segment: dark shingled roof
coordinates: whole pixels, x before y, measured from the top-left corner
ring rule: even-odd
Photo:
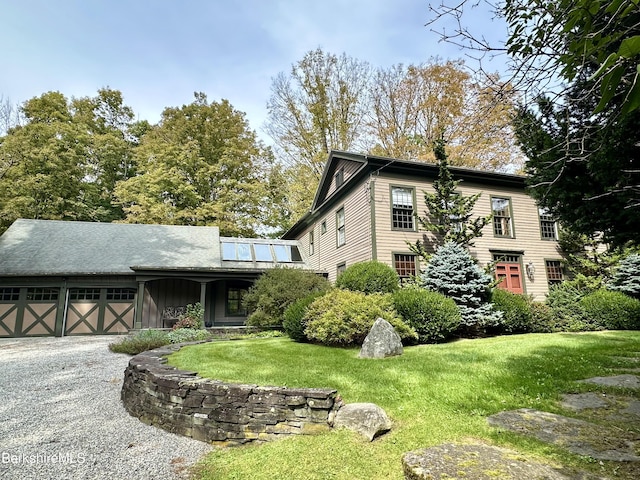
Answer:
[[[39,275],[133,274],[132,267],[144,267],[152,269],[196,269],[221,268],[219,233],[218,227],[127,224],[18,219],[0,238],[0,276]]]

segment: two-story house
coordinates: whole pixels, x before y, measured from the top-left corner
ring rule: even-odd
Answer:
[[[315,270],[326,272],[332,281],[348,266],[359,261],[378,260],[395,268],[402,279],[420,273],[420,259],[408,248],[408,244],[421,240],[428,246],[433,244],[433,234],[420,230],[416,215],[424,215],[423,191],[433,193],[432,185],[438,174],[438,166],[427,163],[334,151],[329,156],[311,209],[282,238],[299,240],[308,265]],[[501,281],[500,286],[513,292],[529,294],[542,301],[551,284],[563,280],[556,222],[545,213],[525,191],[525,176],[451,167],[451,174],[459,181],[459,192],[464,195],[482,193],[475,206],[475,214],[479,216],[493,215],[492,222],[484,228],[482,237],[476,239],[470,251],[482,266],[495,262],[495,274]]]

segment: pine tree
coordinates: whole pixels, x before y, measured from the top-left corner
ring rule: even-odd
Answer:
[[[438,241],[442,244],[452,241],[465,247],[474,245],[472,240],[482,236],[482,230],[491,220],[491,216],[473,218],[473,209],[481,194],[465,196],[456,191],[460,182],[454,180],[449,168],[448,159],[445,149],[445,141],[441,138],[434,142],[434,151],[439,167],[438,177],[433,183],[434,193],[424,192],[424,201],[427,209],[423,218],[418,215],[418,221],[422,228],[436,234]],[[424,258],[428,258],[424,245],[419,241],[410,248]]]
[[[487,302],[489,295],[489,287],[493,279],[488,273],[484,272],[471,256],[465,247],[453,241],[449,241],[437,249],[430,259],[420,278],[423,287],[429,290],[438,292],[453,299],[459,307],[462,318],[462,325],[467,328],[468,333],[476,333],[488,326],[498,325],[501,320],[501,312],[493,311],[491,303]]]
[[[621,260],[608,287],[612,290],[616,290],[636,298],[640,298],[640,254],[632,254]]]

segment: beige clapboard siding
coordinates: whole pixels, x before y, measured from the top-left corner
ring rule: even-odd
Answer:
[[[335,171],[333,173],[334,177],[329,180],[329,187],[325,198],[329,198],[336,190],[335,174],[340,170],[344,168],[344,173],[343,178],[345,183],[362,165],[361,163],[347,160],[338,160]]]
[[[343,262],[348,266],[354,263],[372,259],[371,240],[369,192],[365,187],[366,181],[354,186],[350,194],[330,209],[325,215],[321,216],[298,237],[301,242],[310,266],[317,270],[326,271],[330,281],[335,282],[337,266]],[[346,242],[342,247],[337,248],[336,215],[337,211],[343,207],[345,211],[345,236]],[[312,228],[315,233],[315,251],[313,255],[308,255],[309,250],[309,232]],[[321,234],[321,225],[325,220],[327,228],[326,233]]]
[[[481,265],[485,265],[492,261],[492,250],[522,252],[523,279],[526,293],[533,295],[536,300],[543,300],[548,290],[545,268],[545,260],[560,258],[556,242],[541,239],[538,210],[534,200],[521,189],[489,186],[463,182],[459,186],[460,193],[467,195],[482,192],[475,209],[476,215],[489,215],[491,211],[491,196],[510,197],[512,205],[512,221],[515,231],[515,238],[501,238],[493,236],[493,225],[486,225],[482,237],[475,240],[475,245],[470,251],[478,259]],[[394,253],[409,253],[407,242],[414,242],[419,239],[424,240],[426,233],[421,231],[410,232],[391,229],[391,186],[403,186],[415,188],[417,212],[422,215],[424,211],[423,191],[432,192],[431,181],[392,175],[380,175],[375,180],[375,214],[377,259],[392,266]],[[533,282],[527,278],[523,268],[530,260],[536,268]]]

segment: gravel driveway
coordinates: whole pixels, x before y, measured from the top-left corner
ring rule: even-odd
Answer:
[[[124,370],[130,356],[111,353],[106,346],[116,339],[112,336],[0,339],[0,478],[15,479],[172,479],[184,477],[189,466],[212,448],[205,443],[166,432],[158,428],[146,425],[129,415],[121,405],[120,396]]]

